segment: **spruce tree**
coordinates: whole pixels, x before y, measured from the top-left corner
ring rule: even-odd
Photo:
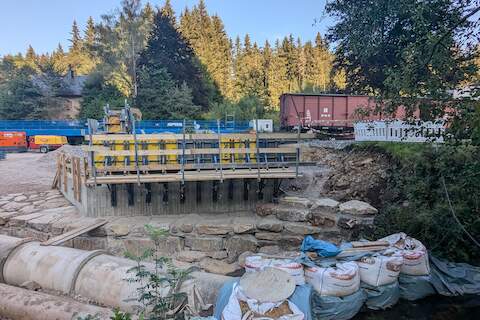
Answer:
[[[84,40],[85,44],[88,48],[92,48],[95,44],[96,37],[96,33],[94,21],[92,17],[90,16],[87,21],[87,25],[85,31]]]
[[[70,48],[70,52],[79,52],[81,49],[82,45],[82,41],[80,33],[76,20],[74,20],[72,26],[71,32],[70,33],[71,37],[70,40],[71,44]]]
[[[160,11],[156,14],[151,35],[146,48],[140,55],[138,67],[139,71],[142,75],[139,79],[139,88],[138,101],[140,109],[149,104],[150,95],[144,92],[150,88],[156,88],[156,84],[153,82],[155,74],[160,77],[166,78],[163,71],[157,70],[164,68],[169,77],[173,80],[176,85],[181,85],[185,82],[191,90],[194,105],[199,105],[206,111],[210,103],[215,100],[215,95],[217,94],[209,84],[201,67],[192,50],[187,44],[181,35],[176,29],[169,17],[164,15]],[[185,106],[187,110],[192,106]]]

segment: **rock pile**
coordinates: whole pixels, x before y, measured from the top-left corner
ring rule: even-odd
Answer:
[[[315,162],[318,166],[313,170],[314,174],[307,174],[295,183],[300,186],[305,185],[311,186],[316,184],[317,196],[321,196],[330,197],[338,201],[344,201],[356,199],[365,201],[379,206],[379,195],[386,181],[387,175],[387,171],[391,166],[386,156],[378,153],[346,149],[342,150],[320,147],[310,147],[308,148],[302,148],[302,161]],[[302,178],[308,180],[302,182]]]

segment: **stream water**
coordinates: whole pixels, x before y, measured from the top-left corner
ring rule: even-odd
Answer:
[[[480,296],[452,297],[445,297],[437,295],[413,302],[402,300],[390,309],[383,311],[368,311],[357,314],[358,315],[352,319],[357,320],[390,320],[395,319],[408,320],[412,319],[419,320],[450,320],[454,319],[469,320],[476,320],[480,319]]]

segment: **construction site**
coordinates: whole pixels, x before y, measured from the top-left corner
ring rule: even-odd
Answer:
[[[257,129],[246,132],[222,132],[219,120],[216,133],[183,123],[179,133],[137,133],[134,112],[127,106],[120,111],[105,109],[104,121],[89,120],[84,146],[63,146],[49,153],[11,153],[0,163],[8,172],[8,189],[0,189],[0,314],[8,319],[114,319],[114,312],[135,315],[154,311],[138,297],[146,292],[139,279],[132,281],[132,270],[161,274],[170,279],[157,288],[160,301],[171,298],[172,290],[183,293],[181,300],[168,304],[168,312],[180,312],[187,318],[241,319],[248,312],[246,302],[255,299],[268,308],[266,315],[273,319],[351,319],[361,310],[382,310],[396,304],[398,299],[415,300],[434,294],[451,295],[451,287],[439,284],[455,282],[455,269],[446,269],[441,261],[428,256],[426,249],[420,242],[402,233],[376,241],[359,241],[359,236],[372,229],[377,210],[375,193],[381,190],[389,166],[387,158],[370,153],[344,151],[351,141],[319,141],[310,133],[265,132]],[[461,278],[472,285],[461,290],[474,294],[480,289],[474,277]],[[173,270],[188,270],[188,278],[177,279]],[[34,181],[29,171],[21,174],[21,167],[36,167]],[[159,264],[159,256],[167,258],[170,264]],[[144,255],[152,249],[155,255]]]

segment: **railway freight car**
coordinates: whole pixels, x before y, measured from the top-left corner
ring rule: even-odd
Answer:
[[[282,129],[287,130],[291,130],[300,126],[302,130],[314,129],[334,133],[349,133],[353,132],[353,122],[357,120],[379,120],[383,117],[379,115],[372,115],[360,118],[357,109],[372,110],[375,106],[375,102],[373,97],[362,95],[320,94],[285,93],[280,98],[280,118]],[[399,110],[395,118],[404,118],[404,110]]]

